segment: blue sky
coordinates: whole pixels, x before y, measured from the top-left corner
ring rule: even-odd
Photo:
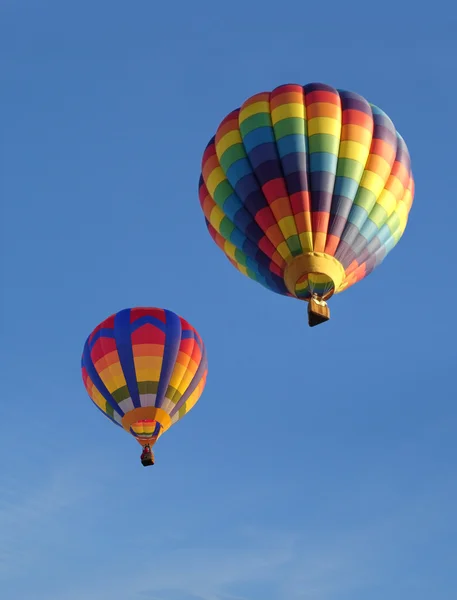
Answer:
[[[455,182],[456,12],[450,3],[436,2],[421,9],[410,3],[275,3],[234,0],[228,4],[196,0],[186,3],[31,0],[0,2],[0,82],[2,102],[1,170],[2,396],[0,407],[0,593],[7,600],[430,600],[454,600],[457,580],[455,337]],[[197,189],[201,154],[221,119],[250,95],[284,83],[320,81],[360,93],[388,113],[409,145],[416,182],[415,201],[406,234],[384,264],[364,281],[332,300],[332,322],[314,330],[307,328],[305,305],[269,292],[237,272],[208,237],[199,205]],[[85,338],[101,320],[124,307],[147,305],[171,308],[198,328],[208,348],[209,378],[198,406],[158,442],[154,470],[140,467],[137,444],[94,409],[81,383],[80,356]]]

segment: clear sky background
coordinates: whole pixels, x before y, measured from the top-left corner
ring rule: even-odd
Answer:
[[[456,286],[456,11],[453,3],[380,2],[210,2],[2,0],[0,4],[1,208],[0,597],[11,600],[455,600],[457,587]],[[252,94],[291,82],[303,84],[318,81],[358,92],[389,114],[410,148],[417,192],[405,236],[379,269],[331,303],[332,321],[315,329],[308,329],[305,304],[275,295],[237,272],[214,244],[206,230],[197,191],[202,151],[222,118]],[[207,387],[196,408],[156,444],[156,467],[144,470],[139,461],[139,445],[96,411],[83,388],[79,359],[86,336],[103,319],[122,308],[147,305],[170,308],[188,319],[200,332],[208,348],[209,372]]]

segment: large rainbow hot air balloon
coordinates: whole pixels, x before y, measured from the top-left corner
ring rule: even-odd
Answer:
[[[400,239],[405,229],[414,194],[414,185],[408,150],[404,141],[386,114],[359,95],[318,83],[304,85],[283,85],[271,91],[254,95],[222,121],[203,154],[199,194],[208,229],[213,239],[237,269],[274,292],[308,301],[309,324],[313,326],[330,318],[326,300],[364,278],[380,263]]]
[[[158,308],[133,308],[123,310],[111,316],[95,328],[85,343],[82,359],[82,376],[87,392],[97,407],[114,423],[133,435],[143,447],[142,462],[145,466],[154,464],[154,457],[151,448],[162,434],[191,410],[201,395],[205,386],[207,374],[207,362],[205,346],[198,332],[185,320],[171,311]]]

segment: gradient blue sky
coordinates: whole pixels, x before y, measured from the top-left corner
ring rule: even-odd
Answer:
[[[449,2],[434,2],[421,9],[411,2],[250,2],[206,2],[3,0],[0,5],[2,272],[0,471],[0,596],[13,600],[455,600],[457,585],[457,453],[455,270],[456,11]],[[250,95],[286,82],[307,83],[313,80],[356,91],[389,113],[411,150],[417,193],[406,234],[384,264],[366,280],[332,301],[332,322],[311,331],[306,325],[306,305],[272,294],[235,271],[206,233],[197,193],[201,154],[222,117]],[[183,315],[201,332],[209,350],[209,382],[197,407],[158,443],[154,470],[140,467],[138,445],[93,408],[80,379],[80,356],[85,338],[102,319],[123,308],[140,305],[167,307]]]

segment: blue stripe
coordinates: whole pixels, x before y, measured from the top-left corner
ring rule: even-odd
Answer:
[[[170,413],[170,417],[173,417],[176,413],[180,409],[195,390],[201,380],[204,373],[207,368],[207,360],[206,349],[204,346],[203,351],[202,359],[196,372],[189,386],[174,407]]]
[[[354,200],[355,197],[359,188],[359,183],[360,182],[346,176],[338,176],[335,178],[334,193],[333,191],[334,196],[343,196],[352,200]]]
[[[364,224],[363,225],[360,231],[360,234],[364,236],[367,240],[369,242],[374,237],[375,237],[379,230],[378,226],[368,217]]]
[[[386,254],[390,252],[395,246],[397,242],[396,241],[394,238],[393,234],[386,242],[383,248],[385,248]]]
[[[243,144],[245,149],[248,154],[255,148],[263,144],[269,143],[275,143],[274,130],[269,126],[262,126],[251,131],[243,137]]]
[[[122,410],[112,397],[96,370],[91,357],[89,345],[87,341],[86,341],[83,354],[83,360],[82,362],[90,378],[97,389],[106,401],[119,416],[123,417],[124,413]]]
[[[363,208],[355,204],[354,204],[351,209],[350,213],[348,217],[348,222],[352,224],[360,230],[363,225],[368,217],[367,211]]]
[[[247,239],[246,235],[239,230],[235,228],[230,235],[230,242],[236,246],[239,250],[243,251],[243,246]]]
[[[97,340],[101,338],[101,337],[108,338],[114,338],[114,333],[112,329],[103,328],[98,331],[93,337],[89,345],[91,351],[94,346]]]
[[[136,408],[141,407],[136,374],[130,332],[130,309],[125,309],[116,314],[114,322],[114,332],[118,354],[121,366],[130,396],[134,406]]]
[[[391,234],[391,232],[387,224],[384,224],[379,231],[376,237],[378,238],[381,244],[381,245],[385,245]]]
[[[173,312],[165,309],[166,320],[165,331],[165,342],[164,351],[155,406],[161,409],[165,396],[174,368],[181,340],[181,325],[180,318]]]
[[[243,209],[243,205],[237,196],[233,193],[225,199],[221,208],[222,208],[223,212],[233,221],[235,214],[241,209]]]
[[[248,256],[247,255],[246,263],[246,267],[252,270],[257,275],[262,275],[260,272],[260,266],[255,260]]]
[[[306,138],[302,135],[295,134],[291,134],[277,140],[277,147],[281,158],[294,153],[301,153],[306,155]]]
[[[338,160],[337,156],[333,154],[324,152],[314,152],[309,155],[309,164],[311,173],[320,172],[324,172],[328,173],[335,174]]]
[[[142,326],[146,324],[150,324],[156,327],[161,331],[165,333],[165,324],[157,318],[149,315],[145,315],[138,319],[133,323],[131,324],[130,328],[131,334]]]
[[[237,183],[244,177],[247,175],[252,174],[252,169],[249,161],[245,158],[241,158],[236,161],[228,168],[226,172],[226,176],[232,186],[232,188],[236,188]]]

